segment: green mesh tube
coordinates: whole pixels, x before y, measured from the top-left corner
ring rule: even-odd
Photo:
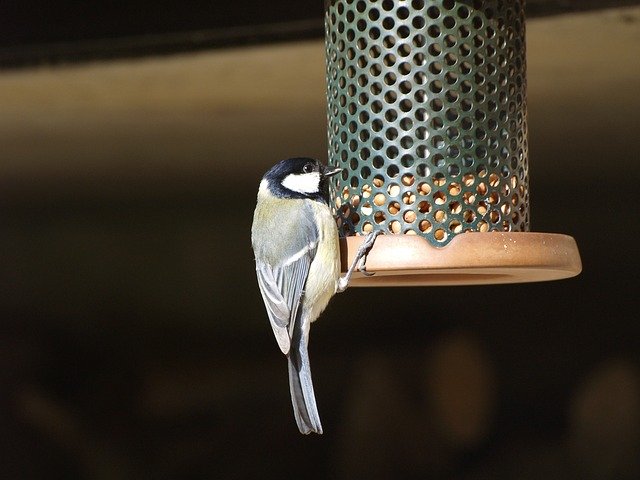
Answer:
[[[329,163],[345,168],[334,182],[333,205],[342,235],[362,234],[379,228],[391,233],[423,235],[433,245],[444,246],[457,234],[469,231],[529,231],[529,196],[527,146],[525,34],[523,0],[505,0],[393,0],[375,1],[336,0],[327,2],[325,16]]]

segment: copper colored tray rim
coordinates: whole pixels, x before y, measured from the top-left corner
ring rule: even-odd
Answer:
[[[578,275],[582,269],[580,255],[575,241],[571,236],[554,233],[522,232],[472,232],[458,235],[446,246],[441,248],[434,247],[425,239],[419,236],[386,234],[378,237],[366,260],[367,271],[376,275],[367,278],[360,272],[355,272],[350,282],[350,286],[427,286],[472,285],[518,283],[548,281],[568,278]],[[363,235],[341,238],[341,258],[343,272],[352,261],[359,246],[363,240]]]

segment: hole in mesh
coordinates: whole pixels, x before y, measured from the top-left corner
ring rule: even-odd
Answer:
[[[428,51],[431,56],[437,56],[441,54],[442,50],[441,46],[437,43],[433,43],[429,46]]]
[[[398,55],[400,55],[402,57],[408,57],[411,52],[411,47],[405,43],[404,43],[398,47]]]
[[[416,53],[413,58],[413,62],[418,66],[422,66],[422,65],[426,64],[426,56],[422,53]]]
[[[397,79],[396,75],[392,72],[388,72],[384,77],[384,83],[390,86],[394,84],[396,84],[395,83]]]
[[[419,228],[421,232],[426,233],[430,233],[432,229],[432,223],[427,220],[423,220],[419,222]]]
[[[458,214],[462,211],[462,207],[459,201],[454,201],[449,203],[449,212],[453,214]]]
[[[401,164],[406,168],[410,168],[413,166],[414,162],[414,158],[410,154],[406,154],[401,157]]]
[[[471,110],[473,106],[473,104],[470,100],[466,99],[463,99],[460,104],[462,110],[466,112]]]
[[[386,218],[383,212],[382,212],[379,211],[374,214],[374,220],[376,224],[381,224],[385,222]]]
[[[384,0],[382,3],[382,8],[386,11],[390,11],[394,8],[394,4],[393,0]]]
[[[383,193],[379,193],[374,196],[374,204],[377,206],[381,206],[385,204],[386,200],[386,198],[384,194]]]
[[[489,193],[488,199],[489,203],[493,205],[496,205],[499,201],[500,200],[498,192],[494,192],[496,191]]]
[[[365,93],[361,93],[358,98],[358,102],[362,105],[366,105],[368,103],[369,99],[368,95]]]
[[[387,191],[389,196],[394,197],[399,195],[400,193],[400,187],[398,184],[392,183],[388,186]]]
[[[450,108],[446,110],[445,115],[448,121],[453,122],[457,120],[459,116],[457,109],[453,108]]]
[[[414,79],[415,83],[419,85],[423,85],[426,83],[427,77],[426,73],[419,71],[421,72],[417,72],[414,76]]]
[[[470,205],[474,204],[476,197],[472,192],[465,192],[463,195],[463,200],[465,204]]]
[[[361,170],[360,174],[363,179],[367,179],[370,176],[371,172],[370,168],[366,166],[364,166]]]
[[[382,23],[383,27],[387,30],[391,30],[394,28],[395,24],[395,22],[393,18],[391,17],[386,17],[383,21]]]
[[[447,216],[446,212],[443,210],[436,210],[434,213],[434,220],[435,218],[436,222],[441,223],[446,220]]]
[[[494,210],[492,210],[489,214],[489,216],[491,223],[498,223],[500,219],[500,215],[498,211]]]
[[[438,149],[440,149],[444,147],[445,143],[444,139],[441,135],[437,135],[433,137],[431,142],[434,147]]]
[[[446,148],[446,153],[449,158],[456,158],[459,154],[459,148],[455,145],[451,145]]]
[[[492,187],[496,187],[499,185],[500,181],[500,179],[498,175],[494,173],[492,173],[489,177],[489,185]]]
[[[412,102],[406,98],[399,103],[399,107],[401,111],[405,112],[405,113],[410,111],[412,108]]]
[[[412,26],[416,29],[422,29],[425,25],[426,23],[424,18],[420,16],[417,16],[412,19]]]
[[[367,234],[372,232],[373,230],[373,225],[369,222],[365,222],[362,227],[363,233],[365,233]]]
[[[394,65],[396,61],[396,56],[391,53],[389,53],[383,57],[383,62],[386,66],[390,67]]]
[[[400,38],[404,39],[406,38],[410,35],[411,31],[406,25],[401,25],[397,30],[397,34]]]
[[[441,111],[443,107],[443,103],[441,99],[436,98],[431,101],[430,104],[433,111],[437,112]]]
[[[372,122],[371,127],[373,131],[378,132],[382,130],[383,126],[383,122],[379,119],[374,119]]]
[[[427,14],[430,18],[435,19],[436,19],[440,16],[440,12],[439,8],[435,6],[432,6],[427,9]]]
[[[427,120],[428,116],[426,109],[422,108],[420,108],[415,111],[415,117],[417,121],[422,122]]]
[[[359,154],[361,159],[363,160],[367,160],[370,156],[371,151],[367,148],[365,147],[361,149]]]
[[[445,95],[445,97],[449,103],[454,103],[459,99],[459,95],[457,91],[455,90],[448,90]]]
[[[445,162],[444,155],[440,154],[441,153],[437,153],[433,155],[432,162],[434,166],[438,168],[442,168],[445,164]]]
[[[382,102],[378,100],[377,100],[371,103],[371,110],[375,113],[380,113],[382,110]]]
[[[475,221],[476,217],[475,212],[472,210],[465,210],[463,213],[463,221],[467,223],[471,223]]]
[[[445,175],[441,172],[437,172],[433,177],[432,180],[433,184],[438,187],[445,185],[446,181]]]
[[[400,172],[400,170],[397,165],[390,165],[388,169],[387,167],[387,175],[389,178],[393,178],[397,177]]]
[[[350,184],[352,188],[357,188],[359,184],[359,180],[358,177],[354,176],[352,176],[351,179]]]
[[[408,186],[414,185],[413,184],[416,178],[411,174],[404,174],[401,180],[403,185]]]
[[[405,149],[410,149],[413,145],[413,140],[410,136],[406,136],[401,138],[400,143],[401,147]]]
[[[431,191],[431,187],[428,182],[423,182],[418,185],[418,192],[422,195],[429,195]]]
[[[385,113],[385,119],[390,122],[394,122],[397,118],[397,113],[395,109],[388,109]]]
[[[375,150],[379,150],[382,148],[383,144],[382,138],[376,137],[372,140],[372,145]]]
[[[382,70],[380,65],[376,63],[371,66],[369,70],[371,75],[375,77],[380,75],[380,74]]]
[[[362,214],[369,216],[372,212],[373,210],[370,204],[370,203],[367,202],[363,204],[360,210],[361,210]],[[363,193],[363,198],[368,198],[369,195],[364,195]]]
[[[398,136],[398,130],[393,127],[388,127],[385,133],[386,138],[392,141],[396,139]]]
[[[417,218],[417,217],[416,213],[410,210],[404,213],[403,218],[406,223],[413,223]]]
[[[448,29],[451,29],[455,27],[456,23],[454,17],[450,16],[445,16],[442,21],[443,25]]]
[[[457,73],[450,71],[445,74],[445,79],[448,84],[451,85],[455,84],[458,80],[458,78],[459,78]]]
[[[406,131],[410,130],[413,126],[413,121],[408,117],[403,117],[400,122],[400,128]]]
[[[452,220],[449,225],[449,230],[453,233],[457,233],[455,234],[462,232],[462,226],[460,222],[456,220]]]
[[[420,140],[424,140],[428,138],[428,131],[426,127],[418,127],[415,132],[416,138]]]
[[[458,165],[454,164],[450,164],[447,168],[447,171],[448,173],[451,177],[455,177],[459,175],[460,173],[460,168]],[[458,185],[456,184],[451,184],[454,185]]]
[[[420,158],[422,159],[427,158],[428,154],[428,151],[425,145],[419,145],[416,149],[416,155]]]
[[[413,45],[419,48],[423,47],[426,43],[426,38],[423,34],[418,34],[413,37]]]
[[[446,48],[451,48],[455,46],[457,42],[457,38],[453,35],[452,34],[448,34],[444,37],[444,41]]]
[[[418,211],[421,213],[425,214],[430,212],[431,210],[431,206],[429,202],[427,201],[420,201],[418,205]]]
[[[463,149],[471,149],[473,146],[473,140],[470,136],[466,135],[462,137],[462,140],[461,145]]]
[[[472,70],[472,64],[467,61],[463,61],[460,65],[460,69],[461,73],[465,75],[469,74]]]
[[[400,203],[396,201],[391,201],[387,207],[388,212],[392,215],[396,215],[400,210],[401,208]]]
[[[484,178],[487,174],[487,170],[485,166],[481,164],[477,167],[476,171],[477,175],[481,178]]]
[[[407,19],[409,16],[409,12],[408,8],[405,7],[401,7],[397,9],[396,13],[397,17],[403,20]]]
[[[439,27],[435,25],[431,25],[427,30],[428,35],[433,38],[435,38],[439,37],[441,32]]]
[[[413,9],[418,10],[424,8],[425,2],[424,4],[424,0],[413,0],[412,3],[412,5]]]
[[[381,48],[377,45],[373,45],[369,50],[369,56],[373,59],[374,59],[378,58],[381,54]]]
[[[416,171],[417,175],[423,177],[427,177],[430,173],[430,171],[427,165],[423,163],[422,163],[417,166]]]
[[[392,159],[397,157],[399,152],[397,147],[393,146],[391,146],[387,148],[386,153],[388,157]]]
[[[478,203],[477,210],[480,215],[484,215],[486,214],[488,210],[487,204],[485,201],[481,201],[479,202]]]
[[[398,72],[403,75],[407,75],[410,74],[411,70],[411,64],[407,62],[402,62],[398,67]]]
[[[401,225],[399,221],[397,220],[392,220],[389,225],[389,229],[391,232],[395,234],[399,234],[401,231]]]
[[[449,10],[453,9],[455,4],[455,0],[443,0],[443,7],[448,10]]]
[[[373,159],[372,162],[372,166],[373,164],[374,168],[379,169],[383,167],[384,165],[384,160],[380,155],[376,155]]]
[[[394,47],[396,43],[396,41],[395,37],[391,35],[388,35],[383,38],[383,46],[388,49],[390,49]]]

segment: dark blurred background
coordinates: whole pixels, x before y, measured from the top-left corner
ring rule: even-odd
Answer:
[[[0,337],[0,462],[4,478],[46,479],[364,478],[523,479],[640,479],[640,327],[638,323],[638,138],[640,101],[640,10],[635,1],[597,2],[530,0],[528,30],[529,116],[533,231],[568,233],[577,239],[585,271],[574,279],[551,283],[455,288],[354,289],[336,297],[312,331],[310,350],[324,436],[300,436],[291,412],[285,361],[272,338],[255,279],[249,232],[257,185],[263,172],[278,159],[299,154],[326,159],[322,6],[315,2],[255,4],[196,2],[164,6],[135,2],[12,2],[0,7]]]

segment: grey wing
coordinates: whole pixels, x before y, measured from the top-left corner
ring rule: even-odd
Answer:
[[[272,266],[257,259],[256,266],[258,282],[272,328],[278,344],[284,354],[288,354],[290,349],[290,336],[292,332],[311,263],[317,250],[317,239],[307,239],[308,243],[302,248],[286,259],[280,265]]]

